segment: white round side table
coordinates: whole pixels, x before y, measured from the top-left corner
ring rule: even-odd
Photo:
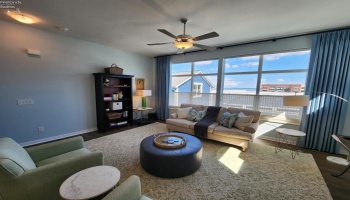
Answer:
[[[117,168],[110,166],[98,166],[94,167],[91,167],[76,173],[71,176],[63,182],[59,190],[59,192],[62,198],[68,200],[75,200],[90,199],[98,196],[110,190],[117,185],[120,179],[120,172]]]
[[[299,151],[297,143],[299,138],[304,137],[307,135],[303,132],[296,130],[284,128],[277,128],[276,131],[276,140],[277,144],[275,148],[275,153],[277,153],[281,151],[283,146],[290,150],[293,160],[297,154]]]

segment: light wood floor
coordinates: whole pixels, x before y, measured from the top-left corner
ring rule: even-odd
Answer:
[[[334,177],[330,174],[336,174],[343,170],[344,166],[337,165],[330,162],[326,160],[326,156],[336,156],[332,154],[316,151],[315,150],[301,149],[302,152],[312,154],[315,161],[329,189],[334,200],[350,200],[350,169],[343,175],[339,177]],[[139,127],[137,124],[132,126],[127,126],[112,130],[108,131],[102,133],[97,131],[88,133],[82,135],[85,141],[90,140],[112,134],[120,132],[134,128]],[[260,139],[254,139],[254,142],[271,146],[275,146],[277,144],[273,141],[269,141]],[[346,158],[344,156],[336,155],[337,156]]]

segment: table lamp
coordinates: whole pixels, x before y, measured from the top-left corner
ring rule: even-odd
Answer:
[[[146,97],[148,96],[152,96],[152,94],[151,90],[136,90],[136,96],[141,96],[142,98],[142,108],[145,109],[146,107]]]
[[[309,104],[309,95],[297,95],[293,96],[287,96],[283,97],[283,105],[286,106],[308,106]]]
[[[309,104],[309,95],[296,95],[294,96],[284,96],[283,99],[283,105],[286,106],[297,106],[301,107],[304,106],[308,106]],[[301,109],[300,112],[302,111]]]

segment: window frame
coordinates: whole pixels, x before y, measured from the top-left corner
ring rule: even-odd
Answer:
[[[256,89],[255,94],[241,94],[246,95],[267,96],[280,96],[278,93],[278,88],[280,87],[283,93],[288,88],[281,86],[267,87],[266,89],[267,91],[274,90],[275,94],[261,94],[263,88],[261,83],[262,76],[266,74],[275,74],[284,73],[282,74],[291,73],[297,73],[299,72],[306,73],[306,77],[307,79],[308,68],[304,69],[290,69],[282,70],[284,69],[274,70],[263,70],[264,56],[272,54],[290,53],[306,51],[309,51],[309,55],[311,55],[311,48],[301,48],[299,49],[294,49],[282,51],[276,51],[260,53],[239,55],[234,56],[214,58],[202,60],[196,60],[190,61],[188,60],[184,62],[173,63],[171,64],[191,63],[191,74],[181,75],[169,75],[172,77],[191,76],[191,89],[190,94],[194,92],[193,86],[194,82],[194,77],[200,75],[198,74],[194,74],[195,63],[197,62],[217,60],[218,64],[218,69],[217,73],[199,74],[202,76],[217,76],[216,89],[216,98],[215,105],[218,106],[222,105],[223,94],[224,88],[225,76],[234,75],[250,75],[252,74],[257,75],[256,85]],[[257,71],[235,72],[225,72],[226,67],[226,60],[229,59],[247,57],[252,57],[257,55],[258,59],[258,67]],[[301,93],[305,93],[306,78],[304,84],[300,88]],[[294,87],[288,87],[290,91],[294,91]],[[309,58],[308,67],[310,62],[310,57]],[[239,93],[234,95],[240,95]],[[259,99],[257,103],[259,105]],[[255,109],[256,104],[253,108]],[[215,83],[212,84],[215,86]],[[172,68],[170,71],[172,72]]]

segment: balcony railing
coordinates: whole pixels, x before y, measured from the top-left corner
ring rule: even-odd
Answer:
[[[220,106],[227,107],[243,108],[244,109],[259,110],[263,116],[273,117],[280,116],[281,118],[301,120],[302,107],[283,106],[283,96],[271,95],[263,95],[241,94],[223,94],[222,97]],[[169,99],[169,106],[179,106],[183,103],[198,104],[210,106],[215,106],[216,98],[216,94],[212,93],[203,93],[197,94],[193,93],[171,92]]]

